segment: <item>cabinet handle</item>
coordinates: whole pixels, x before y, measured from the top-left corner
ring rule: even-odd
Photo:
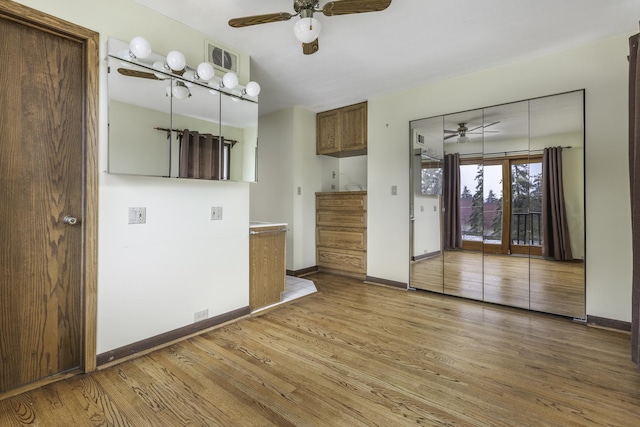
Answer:
[[[286,232],[287,229],[284,226],[283,228],[271,230],[261,231],[250,230],[250,234],[253,235],[260,234],[275,233],[282,232]]]

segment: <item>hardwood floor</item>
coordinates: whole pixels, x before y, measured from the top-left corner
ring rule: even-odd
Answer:
[[[411,292],[364,284],[357,280],[321,274],[309,276],[319,290],[315,294],[105,370],[71,378],[0,402],[0,426],[291,426],[395,426],[419,424],[429,426],[640,426],[640,374],[630,359],[630,335],[593,328],[558,317],[497,306],[432,293]]]
[[[578,318],[585,317],[585,283],[584,262],[561,262],[518,256],[487,254],[465,251],[444,251],[444,263],[441,255],[411,263],[411,286],[417,288],[446,294],[549,313]]]

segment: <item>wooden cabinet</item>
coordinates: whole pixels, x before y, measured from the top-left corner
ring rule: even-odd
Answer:
[[[364,279],[366,275],[367,224],[366,199],[366,191],[355,191],[353,192],[328,192],[316,193],[316,263],[320,271],[330,272]]]
[[[281,294],[285,291],[286,277],[286,226],[262,226],[260,227],[250,228],[250,269],[249,273],[250,289],[250,295],[249,304],[252,311],[281,301]]]
[[[339,157],[346,157],[367,154],[367,102],[363,102],[345,107],[323,112],[317,114],[317,154],[321,154]]]

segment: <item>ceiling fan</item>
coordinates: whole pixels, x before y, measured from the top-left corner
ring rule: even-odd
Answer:
[[[320,12],[327,16],[332,16],[381,11],[384,10],[391,4],[391,0],[348,0],[330,1],[321,7],[319,4],[320,0],[294,0],[293,7],[296,13],[292,14],[287,12],[283,12],[235,18],[228,21],[231,27],[238,28],[260,24],[275,22],[286,21],[295,16],[300,16],[301,19],[294,26],[294,32],[296,36],[302,43],[303,53],[308,55],[314,53],[319,50],[318,37],[321,27],[320,22],[312,16],[316,12]]]
[[[457,143],[465,143],[469,142],[468,134],[481,134],[485,132],[497,132],[499,131],[484,130],[486,128],[501,123],[498,121],[484,125],[480,125],[470,129],[467,127],[467,123],[463,122],[458,124],[458,128],[455,130],[449,130],[445,129],[444,132],[450,134],[450,135],[444,137],[444,141],[445,140],[458,136]],[[479,129],[483,129],[481,132],[473,132]]]

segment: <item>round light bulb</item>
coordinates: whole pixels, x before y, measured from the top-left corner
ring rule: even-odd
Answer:
[[[197,74],[198,78],[204,81],[208,81],[212,79],[214,77],[215,73],[215,72],[214,68],[212,64],[208,62],[203,62],[198,65],[197,70]]]
[[[238,86],[239,81],[237,76],[235,73],[231,72],[226,72],[223,77],[222,82],[225,88],[229,89],[233,89]]]
[[[320,22],[316,19],[312,17],[306,18],[301,18],[295,23],[293,28],[295,36],[303,43],[310,43],[317,39],[319,35],[321,30],[321,26]]]
[[[132,54],[137,58],[146,58],[150,56],[152,52],[151,44],[143,37],[138,36],[133,38],[130,42],[129,48]]]
[[[191,70],[188,70],[183,73],[182,77],[188,80],[194,81],[195,79],[196,81],[196,75],[195,71]],[[194,84],[190,82],[184,82],[184,84],[188,87],[194,87]]]
[[[253,97],[258,96],[261,90],[260,86],[257,82],[251,81],[246,86],[244,90],[245,93],[249,96]]]
[[[181,52],[177,51],[172,51],[167,54],[166,61],[171,70],[176,71],[180,71],[184,69],[186,65],[186,61],[185,57]]]
[[[153,63],[153,68],[159,71],[165,71],[164,62],[161,61],[157,61]],[[155,72],[153,73],[158,79],[163,80],[169,77],[165,74],[159,72]]]

